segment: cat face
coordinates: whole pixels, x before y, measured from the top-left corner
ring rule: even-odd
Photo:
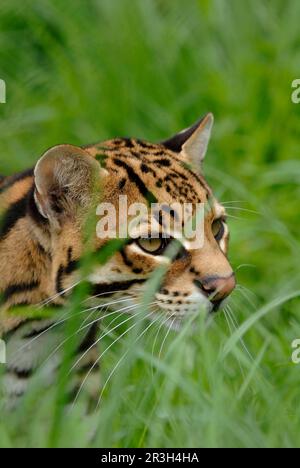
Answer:
[[[74,282],[74,270],[67,266],[77,261],[84,250],[82,231],[84,212],[95,206],[96,228],[89,241],[95,254],[126,226],[134,226],[125,233],[123,246],[102,265],[95,265],[87,277],[93,288],[93,296],[103,300],[127,296],[135,305],[141,300],[146,282],[158,267],[163,268],[160,285],[154,294],[153,311],[160,310],[168,317],[180,318],[203,308],[209,312],[218,309],[224,300],[235,288],[235,277],[227,258],[229,234],[225,210],[215,198],[202,173],[202,164],[207,148],[213,122],[212,114],[208,114],[203,120],[161,144],[153,144],[135,139],[115,139],[81,149],[68,145],[58,146],[48,151],[35,167],[35,199],[40,213],[50,226],[54,268],[53,280],[59,292],[69,288]],[[185,230],[185,224],[195,216],[196,207],[203,207],[201,222],[195,229],[201,230],[200,242],[192,242]],[[134,215],[130,208],[135,203],[149,208],[141,215],[138,227],[133,223]],[[179,212],[182,206],[190,207],[190,217],[184,219]],[[156,210],[150,210],[155,204]]]

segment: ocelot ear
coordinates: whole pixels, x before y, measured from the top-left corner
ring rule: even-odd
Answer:
[[[195,168],[199,168],[205,157],[213,126],[214,118],[212,113],[209,113],[198,121],[192,126],[182,131],[171,138],[161,143],[165,146],[165,147],[173,151],[181,154],[184,161],[191,163]]]
[[[100,186],[101,175],[103,171],[97,161],[86,151],[78,147],[70,145],[59,145],[48,150],[41,158],[38,162],[34,170],[35,184],[35,199],[38,209],[43,217],[59,224],[59,221],[62,217],[76,214],[78,208],[88,208],[94,193],[97,186]]]

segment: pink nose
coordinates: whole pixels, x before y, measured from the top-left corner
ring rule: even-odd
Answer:
[[[200,281],[196,280],[195,282],[197,286],[201,288],[206,294],[212,302],[219,302],[225,299],[232,292],[236,285],[235,276],[233,272],[230,276],[226,277],[211,276],[207,277]]]

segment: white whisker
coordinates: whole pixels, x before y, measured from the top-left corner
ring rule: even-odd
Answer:
[[[83,303],[87,302],[93,299],[96,299],[102,296],[109,295],[117,294],[119,293],[123,293],[127,291],[121,290],[113,290],[115,291],[105,292],[101,293],[97,295],[90,296],[83,301]],[[134,291],[132,292],[138,291],[136,292],[140,291],[136,288],[133,288],[129,290],[131,291],[129,292]]]
[[[53,324],[33,338],[28,342],[22,345],[16,352],[16,357],[14,361],[12,362],[14,363],[16,362],[18,357],[17,356],[22,350],[28,348],[26,347],[30,346],[38,339],[42,336],[68,320],[74,317],[76,317],[80,315],[89,311],[91,309],[86,309],[76,313],[72,313],[66,312],[60,320],[54,322]],[[101,306],[98,306],[98,310],[102,310],[100,309],[108,306],[105,304]],[[104,317],[99,318],[91,323],[91,325]],[[90,324],[86,325],[89,326]]]
[[[235,271],[238,271],[239,269],[248,267],[251,268],[249,267],[253,268],[257,268],[256,265],[250,264],[240,264],[239,266],[235,268]]]
[[[243,220],[243,218],[241,217],[236,216],[232,215],[231,215],[227,213],[226,216],[227,217],[238,220]]]
[[[110,373],[105,383],[102,388],[98,401],[96,409],[98,409],[100,405],[104,392],[107,386],[113,375],[117,369],[131,350],[132,346],[123,354],[123,355],[119,360]],[[152,321],[133,343],[134,344],[136,344],[149,329],[162,317],[160,317],[156,320]],[[152,314],[151,312],[146,318]]]
[[[236,331],[238,330],[238,324],[234,315],[232,308],[228,305],[227,308],[228,316]],[[246,353],[252,362],[254,359],[252,355],[248,349],[243,339],[243,338],[240,337],[239,339]]]
[[[161,358],[162,352],[166,341],[172,329],[173,325],[176,320],[176,317],[175,317],[170,324],[166,333],[163,341],[161,345],[158,357],[159,361]],[[169,318],[170,321],[175,314],[172,314]]]
[[[50,354],[42,364],[43,366],[50,360],[53,355],[57,353],[62,346],[69,340],[78,334],[84,329],[88,327],[89,327],[93,326],[91,325],[110,316],[116,314],[120,312],[120,310],[117,310],[101,316],[101,317],[96,319],[86,325],[83,326],[83,323],[81,326],[76,332],[69,336],[64,339]],[[97,311],[92,311],[89,315],[89,317],[95,313]],[[82,359],[85,356],[81,356]],[[120,317],[121,313],[118,317]],[[83,321],[86,322],[86,321],[87,320]]]
[[[93,347],[95,347],[101,340],[121,326],[131,320],[137,315],[134,314],[129,317],[128,317],[123,321],[119,324],[118,324],[114,327],[103,334],[82,354],[73,365],[70,370],[68,374],[69,375],[79,363]],[[138,305],[132,305],[125,308],[118,311],[117,310],[118,313],[125,310],[132,310],[137,309]],[[123,315],[123,314],[124,313],[120,314]]]
[[[236,210],[250,213],[260,215],[262,216],[262,213],[258,212],[257,211],[244,208],[239,207],[227,206],[226,205],[226,210]]]
[[[225,318],[229,329],[230,331],[230,335],[232,335],[234,330],[235,330],[235,326],[233,324],[233,331],[230,323],[232,323],[229,318],[229,312],[227,306],[224,311]],[[241,364],[241,362],[238,356],[236,358],[242,375],[245,380],[245,373]]]
[[[41,306],[38,308],[42,308],[44,306],[49,304],[54,300],[62,296],[68,292],[73,289],[78,285],[80,284],[82,280],[80,280],[69,287],[60,292],[53,296],[43,301],[36,305]]]
[[[230,201],[221,201],[220,203],[223,205],[237,203],[248,203],[247,201],[243,200],[234,200]]]
[[[159,327],[156,334],[153,344],[152,349],[152,357],[154,357],[154,352],[155,348],[159,333],[161,329],[164,325],[169,319],[169,317],[165,318],[167,319],[162,320],[162,322]]]
[[[80,386],[73,402],[72,407],[73,408],[77,401],[81,391],[90,374],[97,365],[102,358],[111,347],[116,343],[140,322],[139,320],[126,330],[109,345],[102,353],[93,364],[89,370]],[[136,317],[141,314],[144,314],[144,311],[141,311],[129,318],[131,319]],[[115,329],[111,329],[109,333],[113,331]],[[126,322],[122,322],[119,326],[121,326],[121,325]],[[146,318],[144,317],[141,319],[143,320]],[[74,364],[73,369],[75,366]]]

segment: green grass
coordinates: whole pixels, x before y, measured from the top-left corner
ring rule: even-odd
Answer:
[[[18,413],[0,420],[0,446],[14,446],[219,447],[300,447],[300,367],[291,363],[291,342],[300,336],[299,198],[300,194],[299,128],[300,107],[291,103],[291,82],[300,74],[299,29],[300,5],[296,0],[233,0],[191,1],[118,0],[64,1],[1,0],[0,9],[0,77],[7,82],[7,105],[0,105],[0,145],[1,171],[8,174],[32,165],[47,148],[58,143],[84,144],[114,136],[131,135],[157,141],[190,124],[208,110],[215,114],[216,126],[205,167],[207,177],[221,201],[239,200],[235,205],[255,212],[230,210],[231,235],[230,257],[240,284],[248,288],[234,292],[231,305],[238,323],[238,331],[230,332],[223,314],[219,314],[208,329],[199,321],[197,332],[190,336],[188,327],[180,334],[170,332],[159,357],[166,330],[161,330],[157,340],[154,325],[137,343],[134,329],[109,349],[102,361],[103,383],[124,353],[128,352],[105,389],[99,409],[87,417],[84,413],[84,399],[80,400],[74,409],[65,416],[61,403],[64,390],[63,379],[46,392],[39,391],[39,381]],[[113,334],[101,346],[101,352],[115,340]],[[240,341],[242,336],[251,358]],[[71,304],[77,308],[80,296]]]

